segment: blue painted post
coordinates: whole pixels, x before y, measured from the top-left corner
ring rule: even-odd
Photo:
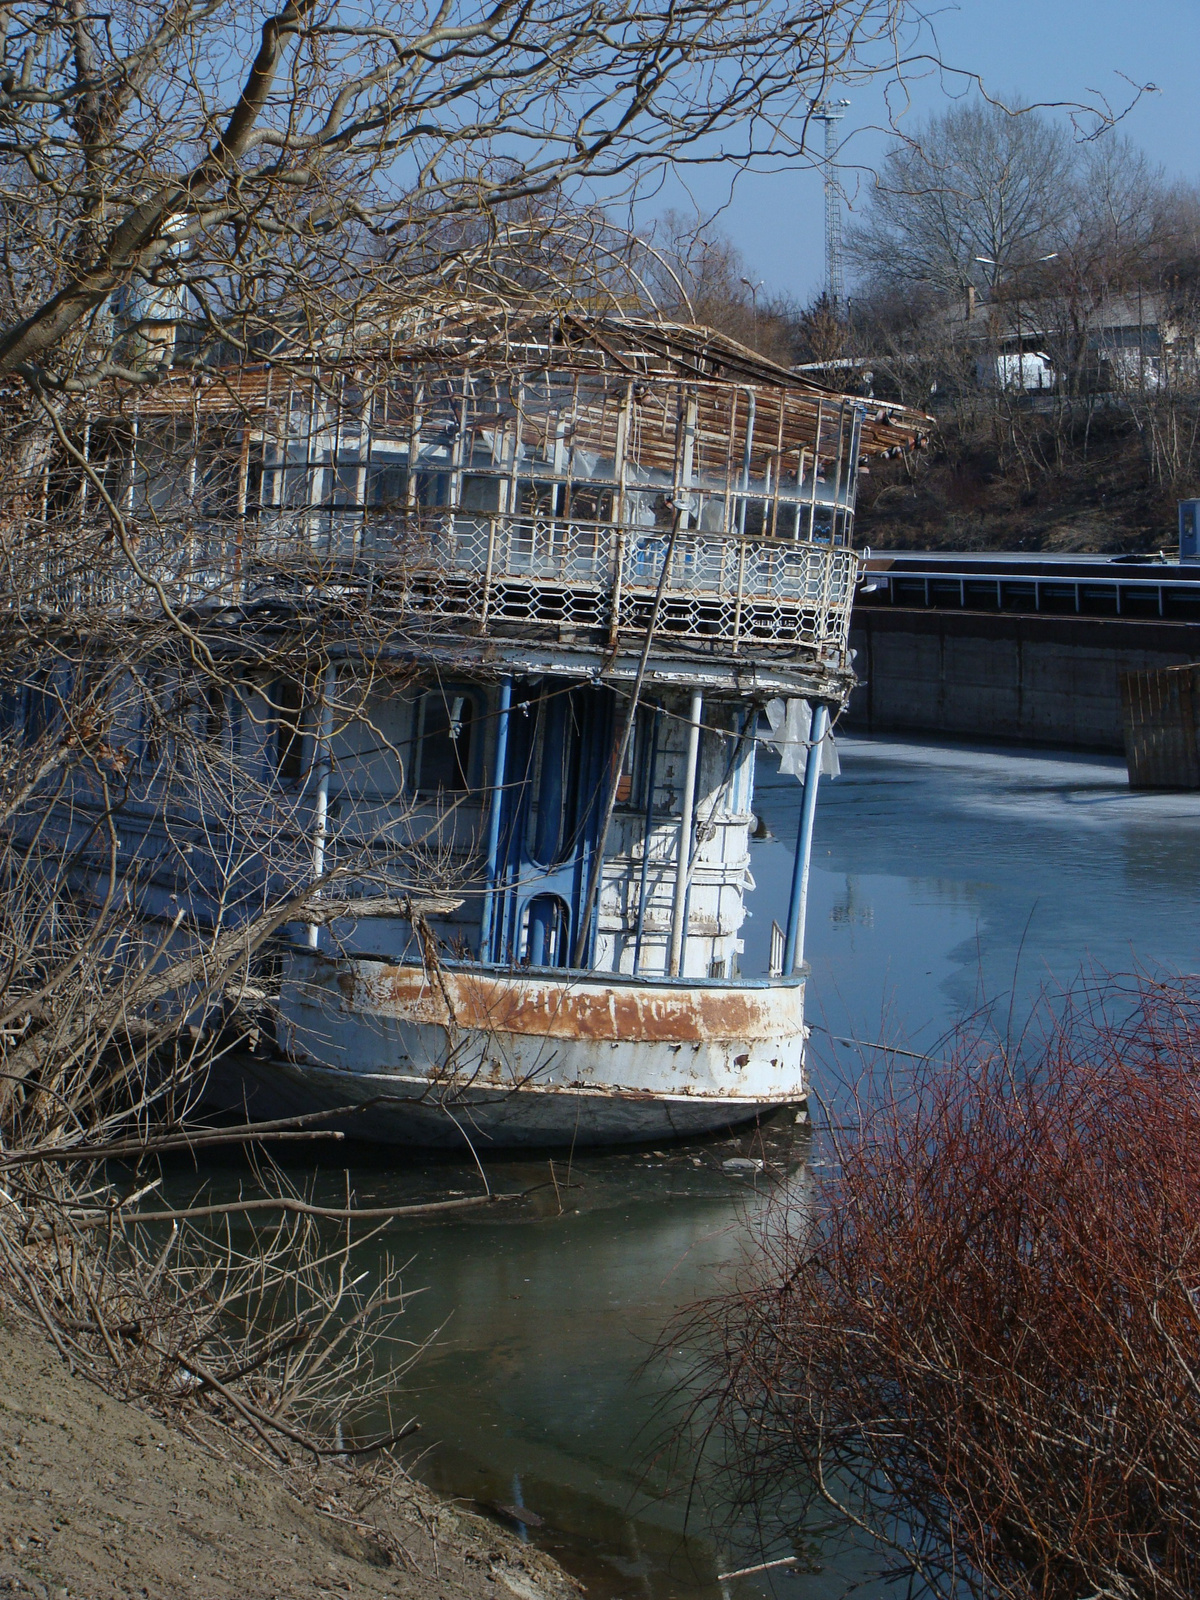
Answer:
[[[788,913],[783,968],[784,975],[790,976],[803,956],[810,858],[823,740],[828,727],[828,711],[826,706],[818,705],[813,709],[810,731],[810,745],[806,762],[803,794]]]
[[[489,807],[486,861],[486,881],[481,916],[479,959],[489,960],[493,925],[509,720],[512,697],[512,678],[506,678],[501,682],[497,720],[496,742]]]
[[[528,915],[528,962],[531,967],[539,968],[547,965],[555,916],[553,901],[549,895],[538,895],[529,902]]]

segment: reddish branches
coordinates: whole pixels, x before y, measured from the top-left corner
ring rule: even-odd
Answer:
[[[909,1095],[874,1112],[818,1184],[815,1207],[791,1208],[769,1242],[754,1285],[699,1309],[690,1330],[704,1357],[707,1390],[745,1495],[761,1503],[777,1490],[839,1505],[936,1592],[1072,1600],[1095,1596],[1186,1597],[1200,1591],[1200,993],[1186,983],[1140,986],[1133,998],[1112,991],[1100,1007],[1074,1002],[1018,1067],[1003,1049],[962,1046],[949,1066],[925,1066]]]

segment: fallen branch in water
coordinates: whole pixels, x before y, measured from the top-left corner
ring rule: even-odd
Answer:
[[[729,1572],[721,1573],[717,1575],[718,1582],[725,1582],[734,1579],[776,1569],[801,1565],[800,1558],[795,1556],[789,1556],[749,1566]]]
[[[396,1097],[378,1096],[362,1102],[282,1119],[188,1133],[172,1133],[140,1140],[92,1146],[81,1145],[38,1149],[0,1155],[0,1165],[7,1167],[45,1163],[72,1163],[93,1160],[111,1160],[209,1148],[225,1144],[277,1140],[289,1137],[344,1139],[344,1132],[326,1129],[314,1129],[309,1125],[339,1116],[358,1114]]]
[[[268,1210],[273,1210],[325,1219],[355,1221],[378,1220],[407,1215],[423,1215],[523,1199],[527,1191],[520,1191],[374,1208],[345,1208],[323,1207],[288,1196],[226,1202],[207,1206],[148,1212],[125,1213],[118,1208],[103,1212],[68,1212],[76,1226],[91,1228],[103,1226],[110,1222],[174,1222]]]

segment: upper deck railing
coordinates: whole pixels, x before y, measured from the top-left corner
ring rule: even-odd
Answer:
[[[365,595],[377,616],[423,620],[437,631],[499,636],[532,628],[555,630],[564,638],[616,641],[621,634],[644,633],[652,618],[664,561],[671,550],[655,634],[702,643],[731,655],[755,648],[800,647],[825,660],[843,659],[859,557],[844,545],[681,529],[672,543],[669,529],[518,515],[424,514],[418,524],[386,517],[370,518],[304,511],[264,513],[232,524],[139,523],[135,553],[138,565],[179,605],[238,604],[303,592],[308,599]],[[124,611],[148,599],[144,580],[117,548],[108,564],[46,573],[42,600],[68,607],[100,603]]]
[[[325,518],[320,539],[307,538],[305,518],[294,514],[263,519],[255,530],[253,570],[276,579],[369,572],[377,585],[377,603],[487,634],[522,625],[548,625],[568,631],[617,635],[649,626],[667,551],[671,551],[657,627],[660,632],[737,650],[755,645],[806,646],[823,655],[844,650],[858,557],[848,547],[681,529],[672,543],[669,530],[533,516],[447,514],[406,528],[382,519],[355,528],[348,520],[343,539]]]

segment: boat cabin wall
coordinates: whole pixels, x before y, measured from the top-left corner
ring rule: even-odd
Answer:
[[[226,688],[197,691],[180,663],[131,677],[114,701],[114,733],[130,757],[120,833],[125,865],[137,864],[145,901],[169,917],[181,903],[200,919],[252,914],[266,892],[277,894],[311,881],[322,805],[321,865],[348,874],[336,884],[339,898],[397,905],[395,914],[360,914],[320,928],[320,948],[416,960],[421,945],[398,903],[406,894],[427,905],[426,922],[447,956],[519,966],[576,966],[650,977],[670,972],[672,928],[681,930],[679,973],[706,979],[736,976],[750,875],[748,852],[758,708],[747,700],[695,699],[689,689],[647,690],[635,713],[619,772],[615,763],[629,709],[628,690],[565,677],[514,676],[502,716],[502,687],[494,678],[428,673],[385,680],[345,662],[334,671],[229,674]],[[698,715],[690,833],[682,838],[693,713]],[[80,827],[90,826],[86,792],[75,799]]]
[[[378,699],[368,717],[334,734],[329,799],[333,851],[348,859],[372,840],[405,855],[411,889],[459,900],[456,909],[429,916],[429,924],[448,954],[511,965],[584,966],[603,971],[664,975],[669,971],[671,926],[682,896],[684,935],[680,972],[703,978],[733,977],[737,971],[746,891],[751,885],[748,850],[757,710],[745,702],[702,705],[685,878],[678,873],[693,696],[686,690],[655,694],[638,707],[616,786],[596,893],[593,889],[607,794],[628,708],[628,696],[588,681],[516,677],[503,717],[499,686],[465,678],[445,678]],[[320,936],[331,949],[396,957],[418,953],[410,924],[397,917],[374,917],[335,925]],[[502,770],[496,765],[502,725],[505,750]]]
[[[198,523],[249,515],[306,545],[331,554],[387,551],[397,534],[445,511],[479,519],[518,517],[649,528],[668,527],[681,503],[684,527],[703,533],[849,544],[862,403],[776,387],[572,371],[498,373],[395,367],[367,380],[334,371],[275,394],[250,428],[242,415],[142,416],[132,428],[106,436],[106,473],[128,508],[181,513]]]

